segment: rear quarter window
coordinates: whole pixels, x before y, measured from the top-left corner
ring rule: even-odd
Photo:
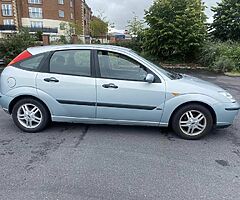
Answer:
[[[36,55],[29,58],[25,60],[21,61],[20,62],[15,64],[14,66],[18,68],[30,71],[38,71],[42,62],[43,62],[48,54],[49,53],[44,53],[42,54]]]

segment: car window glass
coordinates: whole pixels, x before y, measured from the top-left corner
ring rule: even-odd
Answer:
[[[137,62],[127,56],[121,54],[109,52],[107,51],[99,51],[98,54],[99,64],[101,76],[103,78],[120,79],[124,80],[143,81],[148,73],[146,67],[143,66]]]
[[[42,55],[35,56],[26,60],[21,62],[19,65],[19,67],[24,69],[31,70],[37,70],[41,62],[45,55],[44,54],[40,54]]]
[[[54,53],[50,61],[50,72],[52,73],[56,73],[70,75],[89,76],[91,76],[91,51],[89,50],[70,50],[66,51],[59,51]]]

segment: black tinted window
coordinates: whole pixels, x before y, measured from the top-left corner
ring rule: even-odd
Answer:
[[[32,71],[36,71],[39,67],[42,61],[45,56],[45,54],[39,54],[41,55],[34,56],[30,58],[19,63],[18,66],[20,68]]]
[[[140,81],[144,81],[148,73],[146,67],[143,66],[134,60],[124,55],[110,52],[106,51],[100,51],[99,50],[98,55],[101,77],[106,78],[116,79],[127,80]]]
[[[87,76],[91,76],[91,51],[89,50],[71,50],[67,51],[59,51],[54,53],[50,61],[50,71],[51,73],[55,73],[71,75]]]

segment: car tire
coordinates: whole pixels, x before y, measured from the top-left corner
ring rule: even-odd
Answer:
[[[32,133],[40,132],[46,128],[50,121],[50,114],[48,110],[44,104],[37,100],[29,98],[25,98],[27,99],[22,99],[20,100],[14,105],[12,113],[12,117],[14,122],[18,128],[25,132]]]
[[[213,128],[213,117],[210,111],[205,107],[201,105],[197,104],[191,104],[182,107],[175,112],[172,119],[172,127],[175,133],[183,139],[194,140],[200,139],[207,135]]]

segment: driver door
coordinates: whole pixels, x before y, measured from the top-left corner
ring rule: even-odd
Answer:
[[[125,55],[108,51],[98,51],[98,53],[99,76],[96,80],[97,90],[97,119],[111,120],[115,121],[118,120],[122,122],[135,122],[159,124],[162,115],[165,98],[165,85],[161,81],[159,77],[146,67],[133,59]],[[152,83],[147,83],[145,80],[147,74],[153,74],[156,80]]]

